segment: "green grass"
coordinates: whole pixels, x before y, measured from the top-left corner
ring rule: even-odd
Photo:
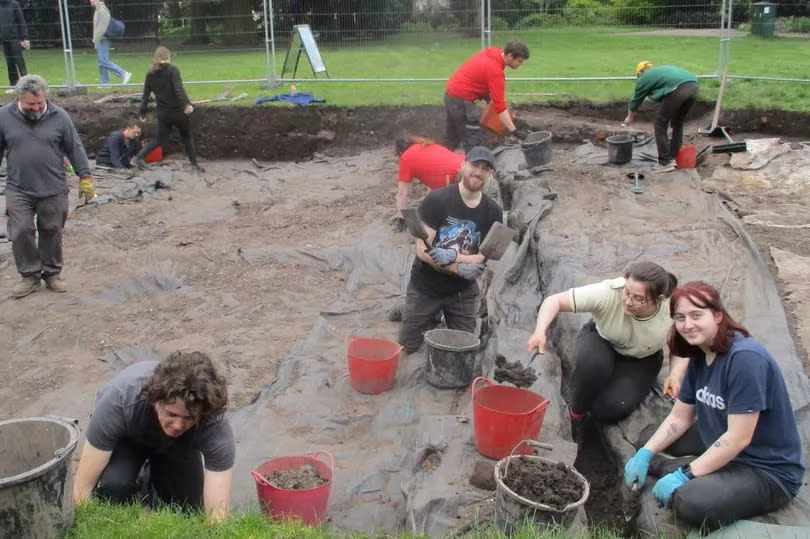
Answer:
[[[221,523],[208,523],[200,514],[188,515],[165,509],[149,511],[138,505],[111,505],[94,500],[76,508],[74,524],[67,534],[65,539],[192,539],[232,539],[292,538],[311,539],[332,538],[367,539],[387,537],[396,537],[400,539],[416,539],[423,536],[404,533],[394,535],[339,532],[325,528],[309,528],[294,522],[271,523],[256,509],[233,515]],[[509,537],[513,539],[561,539],[575,537],[561,530],[548,530],[540,531],[527,525],[522,527]],[[508,539],[504,533],[492,530],[474,531],[464,536],[473,539]],[[596,530],[588,533],[587,537],[598,539],[618,539],[620,536],[601,530]]]
[[[632,29],[563,27],[519,32],[515,34],[526,42],[532,52],[531,58],[517,71],[506,70],[509,77],[529,77],[629,76],[640,59],[680,65],[699,74],[713,74],[717,67],[719,38],[715,37],[690,37],[635,35]],[[321,53],[332,78],[447,78],[459,64],[480,46],[480,39],[425,40],[403,37],[360,46],[322,46]],[[732,75],[771,76],[807,78],[805,67],[810,49],[810,38],[763,38],[747,36],[731,38]],[[445,82],[327,83],[302,82],[297,84],[298,91],[309,91],[335,105],[414,104],[440,104]],[[199,52],[179,53],[174,60],[186,80],[262,79],[265,75],[264,52],[251,52]],[[632,91],[633,81],[610,82],[509,82],[507,89],[511,101],[521,103],[565,101],[573,97],[598,101],[626,99]],[[727,108],[755,107],[788,110],[810,110],[810,83],[735,80],[726,91],[725,104]],[[39,73],[54,83],[64,83],[64,59],[61,51],[31,51],[26,58],[30,71]],[[91,49],[78,49],[75,54],[77,76],[81,82],[94,88],[98,80],[95,51]],[[113,51],[112,59],[134,73],[133,82],[142,81],[149,66],[149,53],[118,53]],[[189,85],[188,90],[193,99],[211,97],[221,89],[221,85]],[[267,93],[257,82],[236,85],[233,95],[246,91],[252,97],[239,103],[250,104],[254,98]],[[711,100],[716,97],[719,83],[705,79],[701,85],[701,98]],[[308,62],[303,57],[298,77],[311,78]],[[512,37],[512,33],[499,32],[496,43]],[[277,66],[280,71],[285,51],[277,52]],[[289,90],[284,85],[271,93]],[[558,95],[515,95],[549,93]]]

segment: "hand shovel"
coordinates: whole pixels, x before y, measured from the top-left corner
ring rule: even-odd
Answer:
[[[484,256],[484,263],[488,260],[500,260],[503,256],[514,238],[515,232],[510,228],[499,222],[494,222],[486,236],[479,246],[479,253]]]
[[[423,240],[428,250],[432,247],[428,242],[428,236],[420,217],[419,216],[417,210],[413,208],[407,208],[400,211],[402,215],[409,232],[414,238]]]
[[[644,178],[644,174],[638,173],[628,173],[626,176],[634,180],[634,185],[630,190],[635,194],[643,194],[643,190],[641,188],[639,184],[639,180]]]
[[[526,367],[528,368],[531,364],[534,359],[539,355],[539,350],[536,348],[529,352],[529,354],[526,363]]]

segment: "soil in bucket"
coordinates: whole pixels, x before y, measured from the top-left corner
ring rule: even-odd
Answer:
[[[518,457],[510,460],[503,482],[512,491],[527,499],[562,511],[567,505],[577,502],[583,497],[584,487],[580,478],[576,475],[562,462],[552,464],[522,457]]]
[[[294,470],[288,470],[276,471],[266,475],[267,481],[279,488],[289,490],[301,490],[315,488],[326,484],[329,480],[320,476],[317,470],[312,465],[304,465],[299,468]]]
[[[499,353],[496,357],[494,376],[494,380],[499,383],[507,382],[511,383],[517,387],[524,388],[529,387],[536,381],[538,377],[535,370],[530,367],[525,367],[519,362],[508,362],[505,357]]]

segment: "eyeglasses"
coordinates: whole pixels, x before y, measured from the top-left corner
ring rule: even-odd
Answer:
[[[646,305],[649,301],[649,299],[645,297],[631,294],[625,285],[623,289],[623,297],[627,299],[632,303],[638,305]]]

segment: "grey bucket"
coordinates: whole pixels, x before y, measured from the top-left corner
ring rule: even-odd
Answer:
[[[0,421],[0,525],[0,536],[5,537],[42,539],[63,536],[72,525],[74,514],[72,491],[69,470],[70,459],[79,439],[78,421],[55,417],[35,417]]]
[[[590,488],[588,480],[572,467],[568,469],[575,474],[583,484],[584,488],[582,497],[578,500],[561,509],[557,509],[550,506],[532,501],[519,495],[506,486],[503,480],[505,475],[506,467],[511,459],[528,459],[543,462],[550,465],[558,465],[557,461],[537,456],[529,456],[511,455],[500,460],[496,463],[494,475],[496,483],[495,506],[494,518],[497,526],[508,534],[518,528],[526,521],[536,522],[542,530],[549,525],[555,525],[567,528],[573,525],[580,507],[584,506],[589,496]]]
[[[606,141],[608,146],[608,158],[611,163],[618,164],[624,164],[632,161],[634,139],[632,136],[626,135],[615,135],[613,136],[607,137]]]
[[[426,332],[424,336],[426,344],[426,354],[425,377],[428,383],[439,388],[458,388],[468,386],[474,378],[474,372],[477,353],[480,346],[480,339],[471,333],[448,329],[434,329]]]
[[[537,131],[529,134],[524,141],[521,142],[521,146],[524,156],[525,161],[529,167],[533,167],[543,165],[551,161],[552,139],[552,133],[547,131]]]

